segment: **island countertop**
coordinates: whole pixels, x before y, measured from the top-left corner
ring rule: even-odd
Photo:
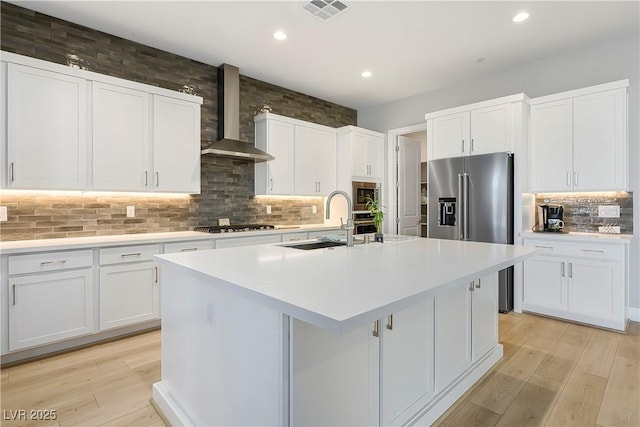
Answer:
[[[212,286],[221,286],[227,291],[246,297],[310,324],[342,334],[433,296],[460,282],[470,281],[510,266],[535,254],[539,249],[509,245],[420,238],[381,243],[310,250],[300,250],[280,244],[273,244],[162,255],[157,255],[161,268],[166,265],[212,278]]]

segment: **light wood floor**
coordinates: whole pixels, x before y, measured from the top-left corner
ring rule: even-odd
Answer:
[[[624,335],[535,316],[512,313],[500,316],[500,340],[503,344],[505,356],[481,381],[435,423],[440,426],[639,426],[640,387],[640,323],[632,324],[628,334]],[[160,380],[160,332],[149,333],[1,370],[1,401],[3,426],[41,425],[46,426],[165,426],[149,402],[152,384]],[[17,409],[29,411],[54,409],[58,412],[56,421],[10,420]]]

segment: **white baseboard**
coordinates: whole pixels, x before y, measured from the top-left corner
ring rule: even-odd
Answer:
[[[634,307],[628,307],[627,311],[629,319],[629,320],[637,322],[640,322],[640,308]]]
[[[153,383],[153,389],[152,402],[154,406],[161,414],[164,419],[169,422],[170,426],[174,427],[179,426],[191,426],[196,425],[191,422],[189,418],[172,399],[162,383],[163,382]]]

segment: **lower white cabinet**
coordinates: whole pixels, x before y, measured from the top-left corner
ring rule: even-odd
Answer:
[[[598,244],[579,242],[560,242],[529,239],[525,241],[525,245],[538,247],[544,250],[542,254],[524,262],[524,310],[619,330],[625,330],[627,321],[626,311],[627,279],[626,274],[627,254],[625,244]]]
[[[498,318],[496,314],[498,311],[498,274],[491,274],[478,279],[473,282],[472,301],[471,329],[472,333],[471,357],[473,362],[477,361],[493,348],[498,340]]]
[[[153,255],[159,253],[158,245],[142,245],[128,247],[108,248],[100,250],[100,291],[99,296],[100,318],[100,331],[160,318],[159,284],[158,269],[156,263],[151,260]]]
[[[93,273],[91,251],[65,251],[52,254],[47,253],[9,256],[8,265],[8,297],[9,351],[13,351],[50,343],[78,336],[92,333],[94,328],[93,315]]]
[[[245,246],[262,244],[277,243],[281,242],[281,234],[272,234],[274,235],[253,236],[249,236],[245,237],[217,239],[215,242],[215,248],[220,249],[225,248]]]

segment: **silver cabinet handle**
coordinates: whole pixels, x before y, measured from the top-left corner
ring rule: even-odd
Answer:
[[[10,181],[13,182],[14,180],[14,162],[11,162],[10,167]]]
[[[602,250],[585,249],[582,249],[580,250],[584,252],[597,253],[604,253],[604,251]]]
[[[464,154],[465,150],[464,143],[464,138],[461,142],[462,151]]]
[[[387,321],[386,328],[389,330],[393,330],[393,314],[392,314],[388,316],[387,317]]]
[[[570,187],[571,187],[571,176],[570,172],[567,172],[567,186]]]
[[[471,142],[471,152],[475,151],[474,150],[474,140],[472,137]]]
[[[574,186],[578,187],[578,172],[574,172]]]
[[[15,306],[16,304],[16,286],[17,285],[13,284],[12,289],[13,302],[12,305]]]
[[[196,247],[192,248],[185,248],[181,249],[181,253],[182,252],[197,251],[198,248],[194,248]]]
[[[272,192],[273,188],[273,180],[271,177],[270,182],[270,189]]]
[[[148,171],[145,171],[145,187],[148,187]]]
[[[469,283],[469,291],[473,292],[474,290],[474,281],[473,281]]]
[[[155,278],[154,282],[157,283],[158,283],[158,279],[159,275],[158,272],[158,268],[156,265],[154,268]]]
[[[56,261],[46,261],[39,263],[42,265],[40,266],[53,265],[61,265],[67,262],[65,261],[67,260],[60,260]]]
[[[553,247],[547,246],[543,246],[535,245],[533,246],[537,248],[548,249],[553,250]]]
[[[565,277],[565,264],[566,263],[562,262],[561,267],[561,277]]]
[[[125,257],[140,256],[141,254],[141,252],[137,252],[139,253],[133,253],[121,254],[121,257]]]
[[[476,284],[475,287],[475,288],[480,289],[481,287],[481,279],[478,279]]]
[[[572,262],[569,262],[569,278],[572,278]]]
[[[156,187],[159,187],[159,172],[157,171],[155,172],[156,178]]]
[[[379,320],[376,320],[374,323],[374,327],[372,333],[373,336],[375,337],[379,337]]]

